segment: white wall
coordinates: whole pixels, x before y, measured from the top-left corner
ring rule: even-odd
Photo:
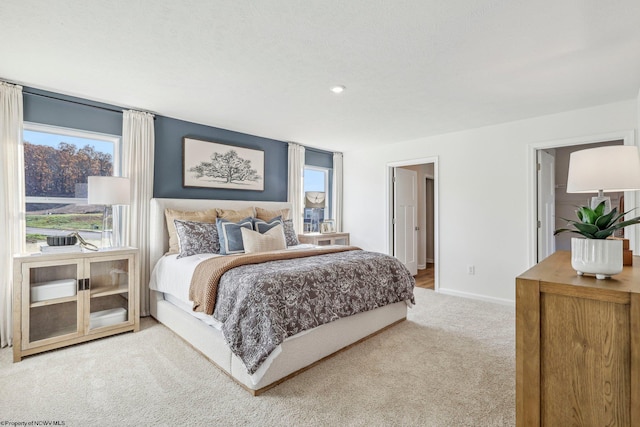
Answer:
[[[444,292],[477,296],[507,302],[513,302],[515,277],[530,267],[529,263],[531,246],[528,221],[532,220],[530,201],[528,192],[531,184],[528,145],[535,143],[635,129],[640,119],[637,113],[640,95],[637,99],[585,109],[421,139],[414,141],[344,153],[344,229],[351,233],[351,243],[364,249],[388,253],[387,203],[388,191],[387,163],[437,156],[439,167],[437,183],[439,194],[439,252],[435,254],[439,269],[439,289]],[[475,275],[467,275],[468,265],[475,265]]]

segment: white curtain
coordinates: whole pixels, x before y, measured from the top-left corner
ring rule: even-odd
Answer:
[[[12,335],[12,309],[13,255],[24,251],[25,233],[25,217],[24,213],[25,205],[23,144],[22,140],[23,118],[23,106],[22,87],[0,82],[0,257],[0,347],[11,345]]]
[[[332,195],[333,217],[335,221],[336,231],[341,232],[342,230],[343,206],[343,154],[336,151],[333,155],[333,178]]]
[[[294,143],[288,143],[288,201],[292,206],[291,218],[292,218],[295,231],[298,233],[302,233],[303,217],[304,210],[303,205],[303,179],[305,160],[305,150],[304,146]]]
[[[140,260],[139,264],[140,274],[139,280],[140,292],[140,311],[142,316],[149,315],[149,267],[150,201],[153,196],[154,166],[154,148],[155,144],[154,127],[154,116],[148,113],[129,110],[123,112],[123,142],[122,175],[130,178],[131,186],[131,202],[129,206],[129,216],[124,216],[122,235],[124,245],[138,248],[140,252]]]

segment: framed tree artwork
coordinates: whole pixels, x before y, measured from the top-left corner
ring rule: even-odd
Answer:
[[[183,187],[190,187],[219,188],[264,191],[264,151],[250,149],[224,144],[184,137],[183,142]]]

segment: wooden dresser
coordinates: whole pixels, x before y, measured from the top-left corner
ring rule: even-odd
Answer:
[[[633,266],[625,267],[623,272],[610,279],[600,280],[587,276],[579,277],[571,267],[570,252],[557,252],[520,276],[516,278],[516,418],[518,426],[640,426],[640,257],[634,257]]]

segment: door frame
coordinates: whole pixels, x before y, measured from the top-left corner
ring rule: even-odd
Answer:
[[[527,148],[528,152],[527,158],[528,178],[528,207],[527,214],[528,230],[527,234],[528,242],[528,267],[530,268],[536,264],[537,254],[537,170],[536,166],[538,150],[604,142],[618,140],[623,140],[623,145],[636,145],[634,134],[634,130],[621,130],[603,134],[589,135],[558,140],[551,140],[529,144]],[[640,230],[635,227],[631,227],[629,235],[630,247],[635,255],[639,252],[638,244],[639,240],[638,238]],[[632,207],[637,207],[636,191],[624,191],[625,203]]]
[[[386,239],[385,246],[387,249],[387,254],[392,255],[394,240],[392,219],[393,221],[393,168],[397,167],[426,164],[432,163],[434,166],[433,178],[434,182],[434,267],[435,271],[434,276],[434,291],[439,292],[440,263],[439,240],[439,177],[438,156],[391,162],[386,164],[386,202],[385,225],[386,229],[385,238]]]
[[[556,158],[556,149],[546,149],[544,150],[536,150],[536,161],[538,170],[536,175],[537,185],[537,200],[536,200],[538,231],[536,241],[537,250],[536,261],[539,262],[550,255],[546,253],[550,244],[552,248],[552,253],[556,251],[555,239],[553,232],[555,225],[555,220],[557,207],[555,203],[556,193],[556,176],[555,172]],[[551,177],[551,194],[546,193],[548,188],[540,185],[541,178],[544,178],[544,171],[552,170]],[[543,192],[549,196],[549,199],[553,198],[552,202],[553,212],[549,212],[545,209],[542,209],[541,198]],[[541,258],[541,241],[546,242],[544,256]],[[550,168],[546,169],[543,164],[546,166],[548,161],[544,159],[545,155],[552,159],[549,164]],[[552,223],[546,214],[552,213],[553,226],[547,227]],[[547,234],[542,240],[540,237]],[[542,233],[543,230],[548,233]]]
[[[425,182],[425,198],[426,196],[426,181],[429,180],[433,181],[433,187],[434,187],[433,191],[434,203],[433,207],[434,213],[433,211],[434,217],[434,252],[435,254],[435,179],[434,174],[425,174],[422,178],[423,182]],[[434,263],[435,255],[434,256],[434,258],[430,258],[426,257],[426,263]],[[425,228],[426,228],[426,224],[425,223]]]

